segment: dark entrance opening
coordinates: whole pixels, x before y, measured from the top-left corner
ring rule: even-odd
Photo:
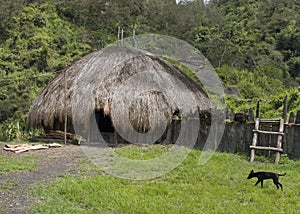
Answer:
[[[110,117],[105,115],[103,110],[96,110],[95,113],[96,120],[98,128],[99,131],[102,132],[107,132],[112,133],[114,132],[114,128],[112,124],[112,122]]]
[[[109,116],[105,116],[104,111],[102,110],[95,110],[94,114],[91,115],[89,135],[89,138],[88,138],[90,142],[99,142],[103,140],[104,140],[108,143],[112,143],[113,141],[114,132],[114,128],[112,124],[111,118]]]

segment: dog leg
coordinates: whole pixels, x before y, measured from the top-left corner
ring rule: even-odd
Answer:
[[[283,187],[281,183],[278,182],[279,186],[280,184],[281,190],[282,191],[283,191]]]

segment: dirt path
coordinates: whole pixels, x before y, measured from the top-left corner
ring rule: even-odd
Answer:
[[[82,150],[80,146],[72,145],[67,145],[62,147],[36,151],[31,151],[19,154],[17,154],[5,151],[3,149],[4,144],[0,142],[0,156],[5,157],[16,157],[24,155],[33,155],[37,158],[38,165],[34,171],[28,172],[23,172],[11,173],[6,175],[0,176],[0,186],[10,184],[15,184],[13,185],[9,185],[9,188],[2,190],[0,188],[0,213],[11,214],[17,214],[28,213],[28,209],[31,203],[29,195],[30,189],[33,185],[38,183],[45,182],[53,181],[63,174],[79,166],[81,160],[85,158],[84,152]]]

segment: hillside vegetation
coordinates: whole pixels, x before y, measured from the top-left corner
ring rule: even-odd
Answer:
[[[227,106],[237,111],[255,107],[257,100],[263,100],[262,115],[268,117],[277,117],[281,115],[283,97],[288,94],[289,110],[300,110],[300,91],[299,87],[300,79],[300,2],[296,0],[269,0],[265,1],[247,0],[211,0],[207,6],[201,1],[177,4],[172,0],[57,0],[36,0],[14,1],[5,0],[1,2],[0,27],[0,140],[9,140],[26,137],[34,134],[25,127],[26,116],[32,102],[38,93],[63,69],[82,56],[94,50],[100,49],[117,40],[118,27],[124,28],[125,37],[131,36],[133,29],[139,34],[152,33],[169,35],[186,41],[198,48],[209,60],[216,69],[226,87],[235,89],[239,93],[227,97]]]

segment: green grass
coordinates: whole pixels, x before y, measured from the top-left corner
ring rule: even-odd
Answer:
[[[248,157],[225,153],[217,153],[203,166],[198,164],[200,151],[192,151],[188,158],[174,170],[162,176],[152,180],[136,181],[125,180],[107,175],[99,172],[92,176],[80,175],[63,177],[58,181],[47,185],[43,184],[36,187],[31,195],[38,195],[38,204],[31,206],[31,213],[119,213],[211,213],[297,213],[300,209],[300,182],[300,161],[289,160],[287,157],[283,157],[278,165],[271,163],[265,158],[259,158],[260,162],[249,163]],[[258,186],[253,186],[257,179],[247,180],[246,178],[251,169],[257,170],[274,171],[280,173],[287,172],[286,176],[280,178],[284,191],[277,190],[272,181],[265,181],[263,190]],[[150,147],[148,152],[142,147],[125,147],[117,150],[118,154],[123,154],[129,157],[141,159],[141,153],[144,158],[153,157],[154,148]]]
[[[28,170],[30,171],[34,170],[37,165],[35,156],[30,155],[26,155],[28,156],[21,156],[17,158],[15,157],[6,157],[0,156],[0,175],[2,175],[14,172],[24,171]]]
[[[129,145],[129,146],[124,147],[122,148],[118,148],[114,150],[115,152],[123,157],[125,157],[136,160],[149,160],[154,158],[159,157],[163,154],[168,151],[169,146],[159,145],[140,146],[138,147]]]
[[[14,187],[19,185],[19,183],[14,181],[8,181],[6,182],[0,186],[0,191],[3,190],[10,190],[14,188]],[[1,209],[0,211],[1,213]]]

